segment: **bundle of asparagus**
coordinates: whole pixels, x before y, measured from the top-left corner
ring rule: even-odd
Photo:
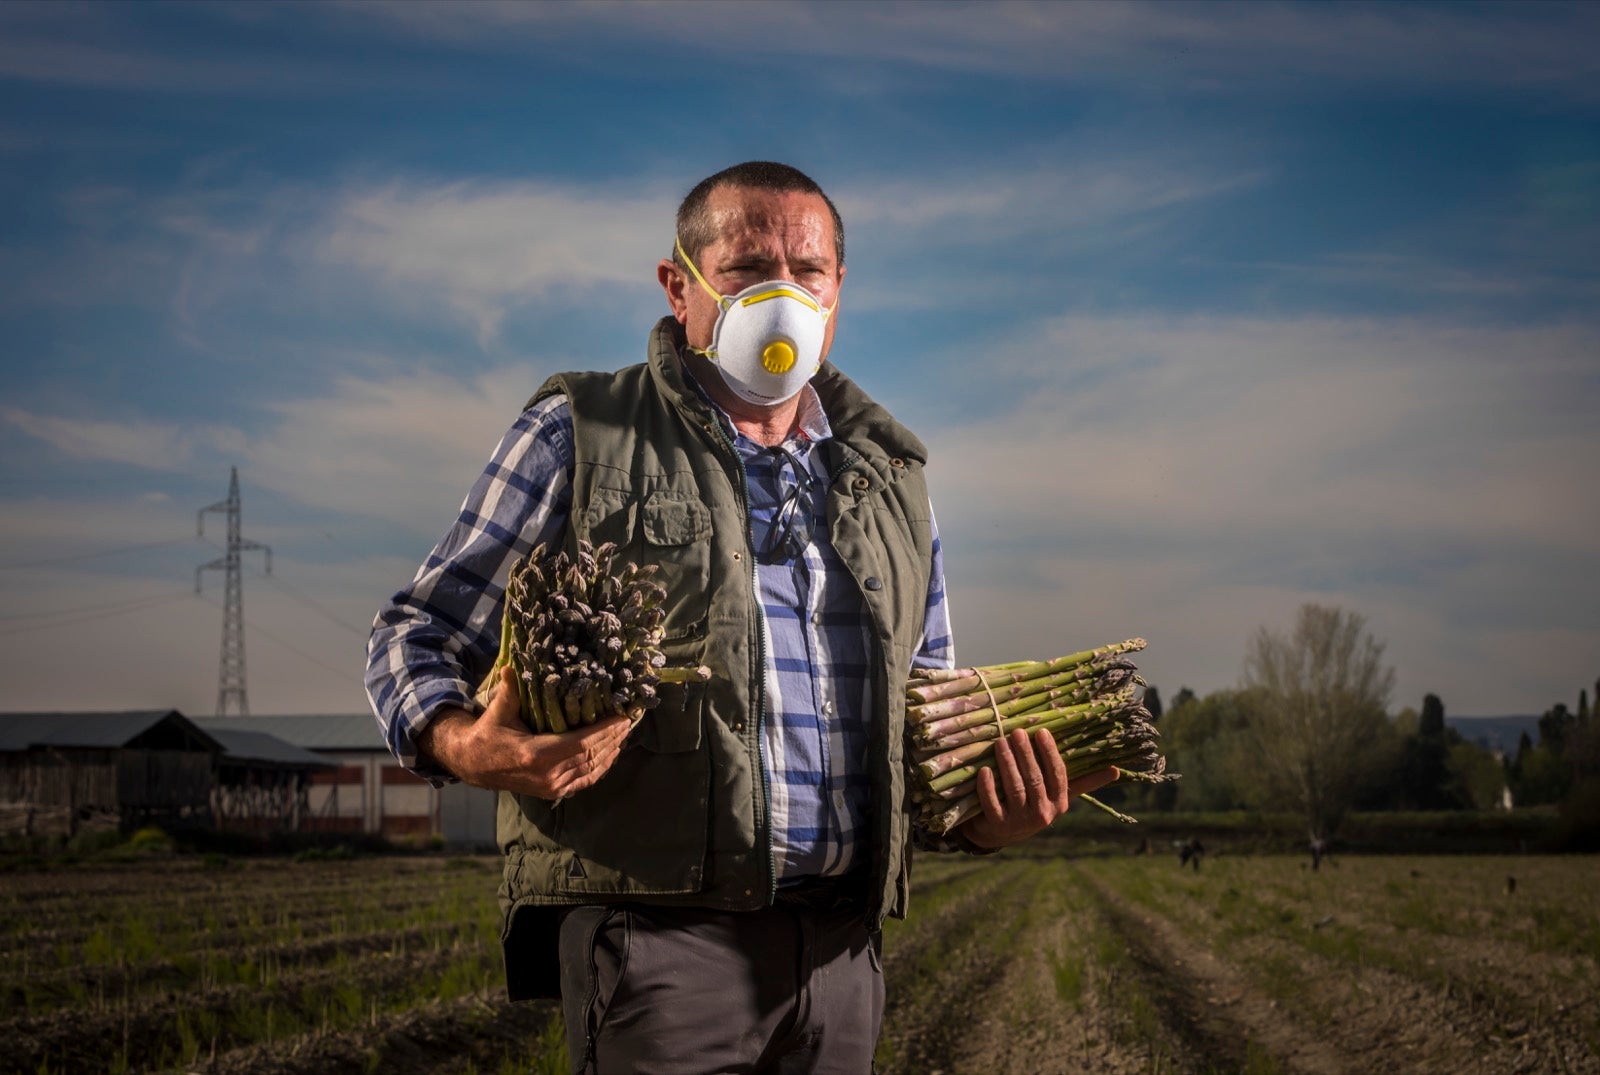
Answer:
[[[500,681],[502,668],[509,664],[515,673],[523,718],[535,732],[560,732],[622,712],[635,722],[658,702],[657,683],[710,678],[708,668],[668,668],[661,647],[664,588],[650,579],[655,569],[628,563],[613,573],[616,545],[607,543],[595,548],[580,540],[577,557],[571,560],[563,550],[549,556],[542,544],[511,567],[508,577],[499,656],[478,692],[483,701]]]
[[[1115,765],[1125,780],[1159,783],[1178,778],[1165,772],[1165,760],[1156,749],[1156,728],[1139,699],[1144,682],[1126,655],[1144,649],[1146,641],[1136,638],[1048,661],[1032,661],[950,670],[919,669],[908,683],[906,720],[913,760],[913,797],[920,805],[922,821],[932,832],[944,834],[982,811],[976,789],[978,771],[993,766],[994,740],[1017,729],[1050,731],[1072,780]],[[1112,810],[1123,821],[1135,820]],[[1082,798],[1106,808],[1089,795]]]

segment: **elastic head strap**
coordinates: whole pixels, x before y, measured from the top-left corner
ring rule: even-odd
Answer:
[[[699,284],[718,304],[722,309],[726,309],[731,305],[732,299],[719,294],[703,277],[693,261],[681,245],[681,240],[675,235],[675,249]]]
[[[725,310],[732,306],[733,297],[721,295],[706,281],[693,261],[681,245],[681,240],[675,236],[675,249],[699,285]],[[746,298],[741,303],[746,306],[781,295],[798,299],[800,297],[786,292],[775,290]],[[819,312],[825,321],[831,316],[834,308],[824,308],[812,298],[805,303]],[[805,288],[799,288],[803,293]]]

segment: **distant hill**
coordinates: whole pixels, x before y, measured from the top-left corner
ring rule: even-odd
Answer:
[[[1511,755],[1515,754],[1521,734],[1526,731],[1536,744],[1538,739],[1538,716],[1504,716],[1460,717],[1446,715],[1446,724],[1460,733],[1467,741],[1480,743],[1491,750],[1499,750]]]

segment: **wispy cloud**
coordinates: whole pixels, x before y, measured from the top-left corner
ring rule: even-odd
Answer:
[[[179,93],[221,93],[274,97],[294,97],[378,85],[415,86],[426,77],[413,70],[381,71],[336,48],[320,53],[296,47],[264,48],[262,35],[248,33],[253,23],[297,18],[268,4],[196,5],[185,10],[147,11],[146,6],[73,2],[56,3],[17,2],[0,5],[0,79],[98,89]],[[160,22],[175,15],[196,30],[226,31],[230,25],[242,31],[230,40],[212,33],[205,45],[196,46],[194,36],[166,33]]]
[[[1583,526],[1600,525],[1600,508],[1589,496],[1551,497],[1556,490],[1578,493],[1600,454],[1580,423],[1600,331],[1583,324],[1529,327],[1451,325],[1410,319],[1299,319],[1072,316],[1048,320],[986,350],[983,382],[1013,395],[1015,402],[950,432],[948,452],[960,498],[1052,518],[1052,491],[1091,518],[1114,519],[1144,530],[1181,518],[1185,532],[1227,533],[1245,519],[1250,531],[1312,524],[1339,531],[1500,536],[1511,534],[1560,546],[1582,541]],[[1046,471],[1041,489],[1037,460],[1068,460],[1072,465]]]
[[[670,249],[672,217],[677,198],[666,194],[613,194],[588,186],[535,182],[470,183],[412,181],[371,189],[350,189],[328,208],[324,236],[316,247],[319,258],[351,267],[453,307],[477,323],[480,337],[491,335],[508,307],[558,291],[579,295],[599,286],[649,290],[656,262]]]
[[[519,363],[467,377],[425,372],[401,373],[367,379],[339,378],[327,393],[276,404],[276,421],[253,445],[251,455],[257,480],[313,506],[385,521],[406,532],[426,535],[430,541],[444,530],[470,484],[541,378],[534,363]]]
[[[986,401],[982,416],[956,417],[929,433],[936,496],[968,637],[989,657],[1033,650],[1040,622],[1094,637],[1122,630],[1184,640],[1153,667],[1200,689],[1225,685],[1254,626],[1286,621],[1303,599],[1332,600],[1368,613],[1393,640],[1405,691],[1440,689],[1429,677],[1451,633],[1482,640],[1474,625],[1548,625],[1562,650],[1532,658],[1513,684],[1500,673],[1467,676],[1456,664],[1454,689],[1475,692],[1472,712],[1508,706],[1540,689],[1539,677],[1565,661],[1571,675],[1600,635],[1571,617],[1600,599],[1600,506],[1590,492],[1600,449],[1587,427],[1600,330],[1589,324],[1490,328],[1407,319],[1150,317],[1066,317],[1043,322],[989,349],[980,370],[951,369],[942,385],[952,398]]]
[[[199,455],[237,451],[243,438],[234,431],[218,426],[191,426],[181,423],[39,414],[16,407],[0,408],[0,420],[23,433],[46,443],[66,457],[80,460],[107,461],[155,470],[187,469]]]
[[[309,6],[243,3],[189,7],[182,16],[210,39],[205,50],[193,46],[193,35],[159,33],[141,5],[7,4],[0,12],[0,78],[99,88],[281,96],[376,85],[414,86],[428,71],[372,64],[365,45],[377,31],[426,42],[433,50],[463,49],[570,56],[595,44],[761,58],[796,55],[1085,84],[1130,84],[1224,94],[1255,93],[1270,85],[1307,93],[1330,86],[1364,85],[1486,87],[1596,99],[1600,63],[1592,46],[1600,19],[1582,4],[1389,5],[1385,4],[1216,3],[1160,4],[915,3],[754,5],[730,19],[725,5],[707,0],[674,4],[387,1]],[[277,47],[259,28],[288,26],[319,37],[321,49]]]
[[[12,407],[0,409],[0,420],[69,458],[132,467],[159,473],[192,473],[219,458],[235,460],[255,487],[272,489],[297,505],[375,520],[430,538],[443,531],[455,506],[542,376],[525,362],[466,377],[420,371],[335,379],[324,392],[268,405],[268,421],[252,432],[226,426],[198,426],[125,416],[88,417],[39,414]]]
[[[513,0],[467,5],[432,5],[393,0],[353,6],[361,16],[428,40],[480,48],[522,49],[533,43],[570,42],[604,28],[611,35],[737,56],[820,55],[1067,82],[1176,86],[1220,93],[1256,92],[1269,83],[1308,91],[1319,85],[1486,86],[1561,93],[1594,100],[1600,67],[1592,44],[1600,19],[1583,5],[1505,4],[1425,7],[1378,4],[1219,3],[1161,4],[911,3],[758,5],[727,19],[725,6],[712,0],[667,5],[627,4],[627,19],[617,19],[618,4],[522,4]]]
[[[910,243],[945,236],[952,242],[964,241],[979,233],[993,241],[1088,224],[1183,205],[1246,189],[1266,178],[1261,170],[1217,170],[1205,165],[1187,165],[1155,150],[1138,157],[1063,160],[1025,170],[1013,168],[963,169],[946,180],[892,181],[847,188],[839,200],[848,220],[861,221],[891,243],[911,228]]]

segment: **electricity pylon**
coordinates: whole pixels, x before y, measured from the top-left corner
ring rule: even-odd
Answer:
[[[219,568],[225,572],[225,595],[216,716],[227,715],[230,699],[235,703],[237,715],[249,716],[246,690],[244,641],[242,611],[241,551],[259,549],[265,553],[266,573],[271,574],[271,551],[268,546],[243,539],[240,532],[241,504],[237,468],[232,467],[228,498],[200,510],[197,517],[197,534],[204,537],[204,519],[207,512],[225,512],[227,517],[227,542],[225,556],[196,568],[195,593],[200,594],[202,571]]]

